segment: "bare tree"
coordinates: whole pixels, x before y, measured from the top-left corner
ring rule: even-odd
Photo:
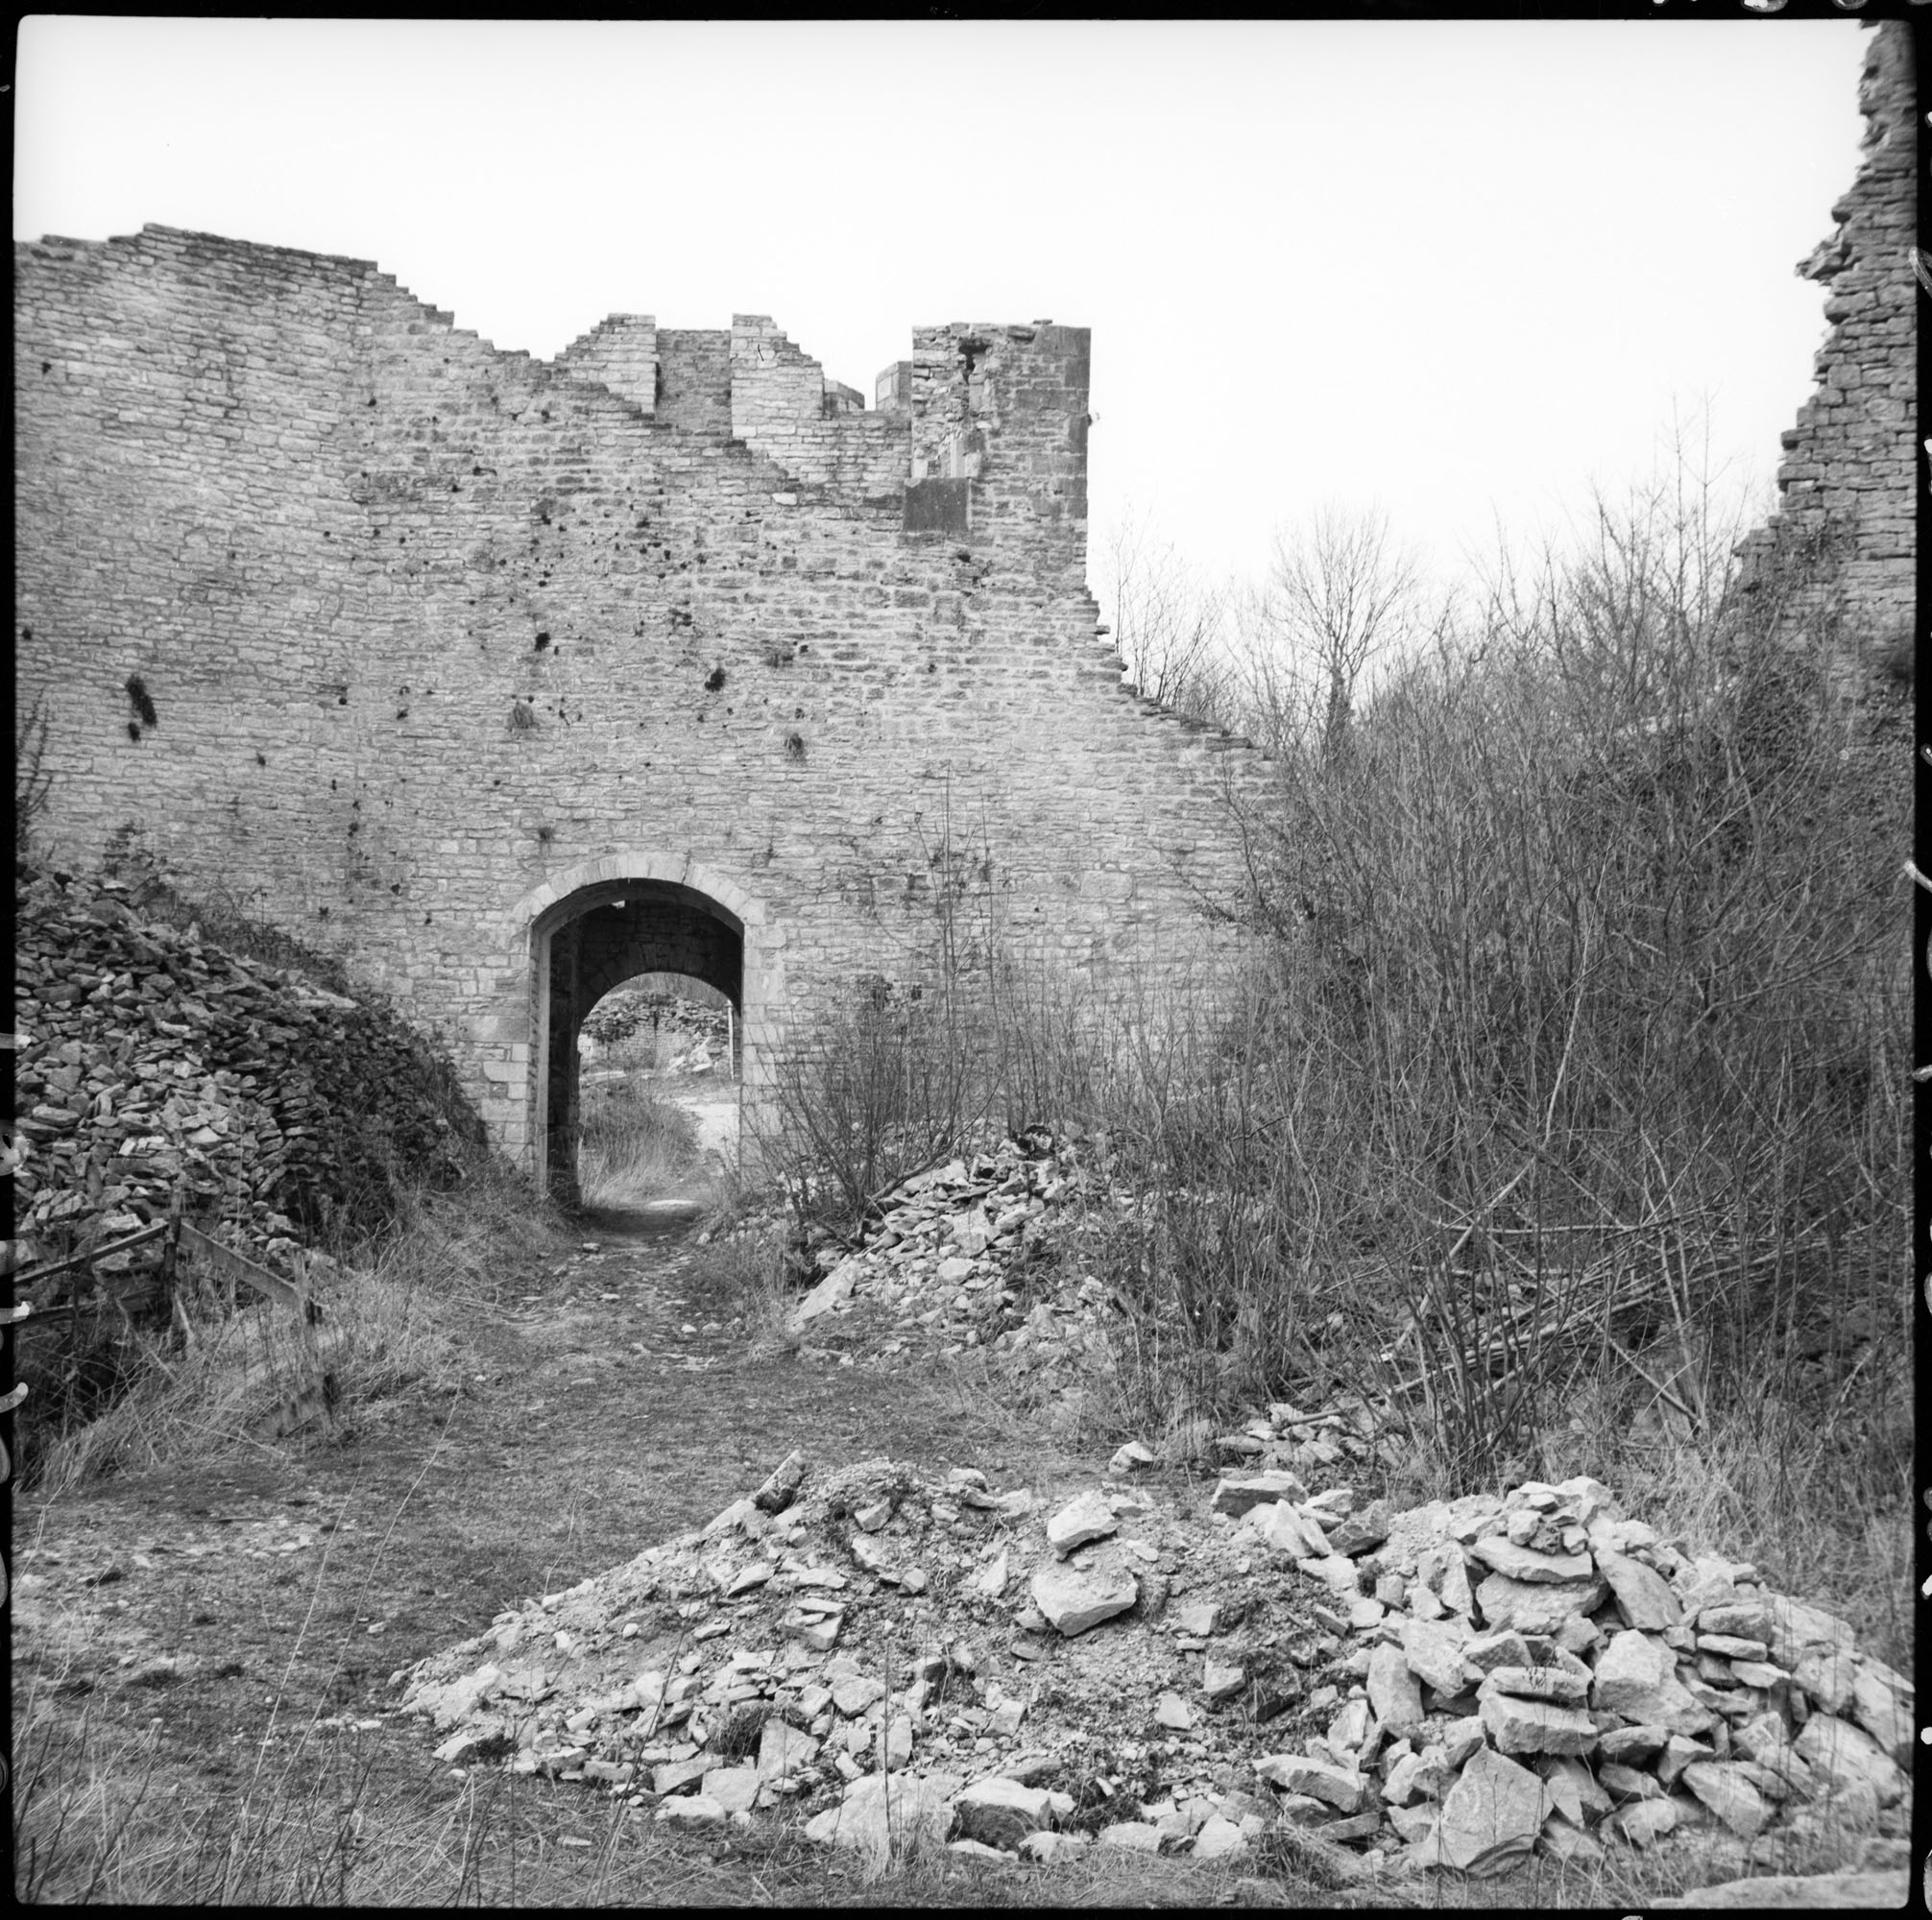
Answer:
[[[1113,630],[1123,669],[1144,695],[1190,717],[1226,726],[1234,716],[1236,684],[1224,639],[1229,596],[1225,589],[1207,584],[1171,543],[1156,537],[1146,515],[1130,509],[1106,540],[1104,564],[1112,597]]]
[[[1251,725],[1264,742],[1278,748],[1296,740],[1317,746],[1325,761],[1341,754],[1366,669],[1380,657],[1404,646],[1421,628],[1419,573],[1413,554],[1391,538],[1384,513],[1321,507],[1300,528],[1277,530],[1267,581],[1247,595],[1236,613],[1244,669],[1244,705],[1251,709]]]

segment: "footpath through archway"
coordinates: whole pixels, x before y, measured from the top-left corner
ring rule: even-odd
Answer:
[[[582,1037],[585,1019],[611,991],[640,974],[677,974],[698,981],[730,1003],[735,1028],[743,1034],[739,1053],[749,1067],[757,1037],[745,1023],[747,942],[745,918],[700,887],[659,876],[606,877],[575,888],[543,910],[532,924],[533,1026],[537,1040],[531,1091],[533,1166],[544,1188],[573,1203],[579,1196],[577,1164],[583,1111]]]

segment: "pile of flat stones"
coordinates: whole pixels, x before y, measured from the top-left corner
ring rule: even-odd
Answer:
[[[976,1348],[1048,1387],[1061,1375],[1105,1374],[1113,1363],[1104,1327],[1105,1288],[1096,1277],[1078,1275],[1065,1262],[1036,1261],[1052,1233],[1072,1224],[1078,1204],[1106,1204],[1105,1188],[1083,1166],[1075,1140],[1039,1129],[908,1179],[895,1191],[859,1249],[841,1258],[821,1256],[831,1268],[790,1310],[786,1325],[802,1357],[850,1361],[855,1357],[849,1327],[872,1329],[871,1356],[882,1361],[932,1352],[947,1359]]]
[[[16,931],[15,1224],[22,1266],[132,1233],[164,1215],[179,1189],[194,1218],[218,1221],[224,1239],[257,1257],[279,1261],[334,1212],[388,1193],[397,1170],[437,1186],[455,1177],[462,1146],[481,1132],[455,1093],[448,1066],[387,1010],[327,991],[299,973],[257,965],[135,909],[123,882],[18,869]]]
[[[1286,1469],[1221,1477],[1210,1500],[1162,1499],[1147,1447],[1117,1452],[1105,1484],[1050,1502],[963,1468],[937,1481],[884,1460],[816,1477],[799,1458],[709,1524],[575,1587],[500,1615],[490,1632],[391,1677],[443,1737],[437,1757],[460,1768],[489,1761],[609,1789],[675,1825],[724,1826],[790,1807],[810,1837],[881,1855],[913,1832],[962,1851],[1049,1859],[1092,1845],[1237,1858],[1291,1827],[1296,1859],[1327,1862],[1337,1884],[1383,1870],[1495,1874],[1534,1853],[1570,1860],[1671,1844],[1680,1832],[1740,1867],[1775,1865],[1782,1845],[1907,1821],[1912,1687],[1828,1614],[1766,1589],[1749,1566],[1675,1549],[1587,1478],[1389,1512],[1339,1485],[1314,1495]]]

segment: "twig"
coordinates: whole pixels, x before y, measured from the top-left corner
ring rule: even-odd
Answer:
[[[1604,1337],[1614,1352],[1666,1401],[1696,1426],[1699,1417],[1675,1394],[1662,1384],[1630,1354],[1626,1348],[1606,1331]]]

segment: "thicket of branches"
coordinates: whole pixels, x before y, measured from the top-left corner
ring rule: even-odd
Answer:
[[[1195,1038],[1185,1069],[1143,1088],[1131,1136],[1164,1175],[1121,1251],[1118,1270],[1161,1341],[1169,1391],[1293,1394],[1346,1384],[1391,1389],[1437,1452],[1491,1463],[1533,1441],[1582,1376],[1625,1364],[1680,1431],[1835,1345],[1875,1337],[1868,1356],[1902,1350],[1906,1231],[1904,796],[1863,744],[1870,717],[1835,705],[1823,661],[1837,640],[1827,618],[1775,638],[1775,590],[1745,614],[1725,596],[1734,535],[1703,489],[1675,480],[1599,513],[1578,550],[1495,572],[1485,604],[1385,666],[1358,711],[1340,662],[1307,677],[1275,739],[1277,779],[1268,804],[1243,812],[1264,940],[1253,999],[1236,1027]],[[1871,1404],[1869,1379],[1818,1412],[1844,1421]]]

